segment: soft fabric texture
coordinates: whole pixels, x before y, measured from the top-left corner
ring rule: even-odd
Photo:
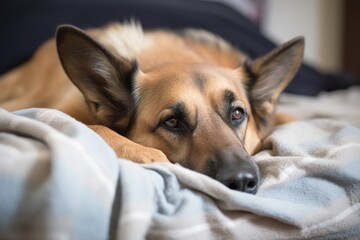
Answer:
[[[84,125],[58,111],[46,109],[27,109],[12,113],[0,109],[0,239],[196,239],[356,239],[360,237],[360,129],[357,109],[347,110],[355,112],[352,125],[345,120],[317,119],[302,120],[278,127],[265,140],[265,149],[253,157],[261,169],[262,179],[259,192],[255,195],[230,190],[215,180],[177,165],[167,164],[140,165],[118,158],[102,139]],[[345,111],[345,106],[360,98],[360,90],[356,88],[349,91],[334,93],[330,96],[344,96],[345,100],[332,105],[332,110],[339,108]],[[303,109],[292,100],[303,98],[294,96],[284,96],[280,109],[299,106],[299,112],[303,111],[310,115],[313,108]],[[346,98],[352,90],[354,99]],[[311,100],[314,107],[317,102],[315,98]]]

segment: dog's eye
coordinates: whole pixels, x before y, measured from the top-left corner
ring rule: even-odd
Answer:
[[[179,121],[174,117],[170,117],[166,119],[163,123],[166,127],[174,129],[175,128],[179,128]]]
[[[245,110],[242,108],[238,107],[233,110],[232,109],[231,116],[231,121],[233,124],[235,126],[241,123],[245,116]]]
[[[235,108],[237,109],[233,110],[232,115],[232,120],[240,120],[243,116],[243,111],[239,108]]]

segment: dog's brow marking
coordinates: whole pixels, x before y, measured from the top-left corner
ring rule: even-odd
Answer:
[[[191,115],[190,112],[186,107],[184,102],[181,101],[171,105],[170,109],[172,109],[175,116],[177,117],[185,123],[189,129],[193,131],[195,126],[197,126],[198,122],[198,114],[196,110],[195,120]]]
[[[185,104],[183,102],[179,102],[174,104],[170,107],[173,111],[174,111],[175,115],[183,115],[185,112]]]
[[[227,104],[228,104],[232,103],[235,99],[235,95],[232,91],[228,90],[225,90],[224,95],[224,99]]]

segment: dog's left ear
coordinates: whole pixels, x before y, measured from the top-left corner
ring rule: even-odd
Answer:
[[[280,46],[264,56],[252,61],[246,61],[243,67],[249,78],[247,82],[249,96],[253,110],[253,113],[257,119],[257,122],[261,122],[263,126],[268,123],[275,110],[276,103],[279,96],[294,76],[302,63],[304,51],[304,38],[298,37]]]

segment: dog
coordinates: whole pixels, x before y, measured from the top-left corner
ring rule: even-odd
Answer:
[[[262,141],[275,125],[288,121],[288,117],[282,116],[278,117],[275,112],[277,99],[297,71],[302,62],[304,49],[304,38],[298,37],[280,46],[261,57],[252,60],[218,36],[204,30],[188,29],[175,32],[162,30],[144,31],[138,22],[113,23],[101,28],[84,31],[69,25],[60,26],[57,31],[56,38],[44,43],[29,61],[2,76],[0,80],[0,107],[11,111],[23,108],[34,107],[54,108],[64,112],[88,125],[102,137],[115,151],[117,155],[140,163],[161,162],[178,163],[186,167],[212,177],[232,189],[248,193],[255,194],[259,188],[260,174],[257,165],[251,160],[251,156],[261,149]]]

